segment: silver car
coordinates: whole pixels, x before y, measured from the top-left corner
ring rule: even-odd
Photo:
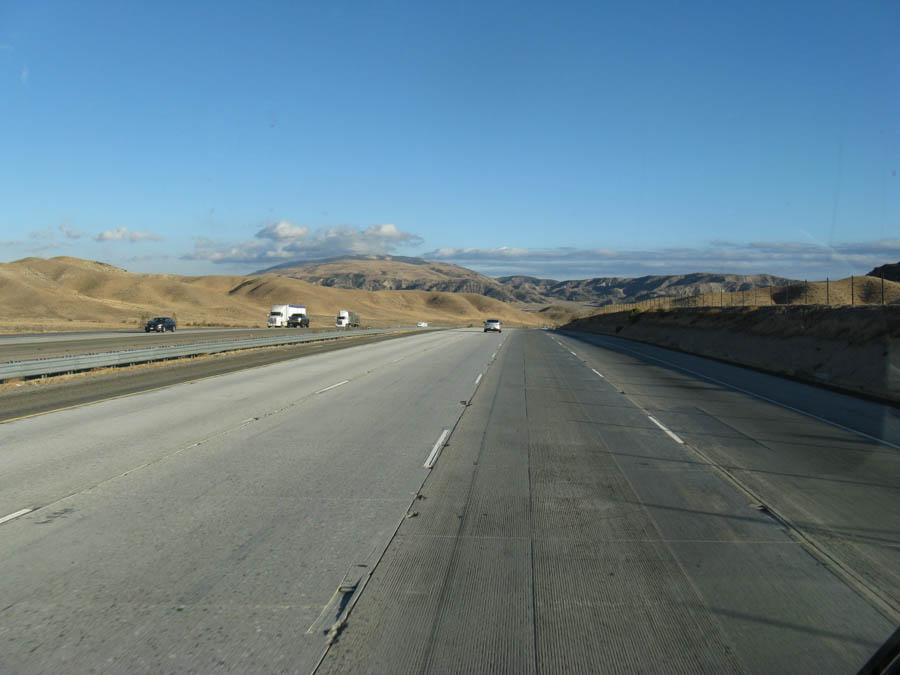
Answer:
[[[495,331],[501,334],[502,330],[501,321],[498,319],[489,319],[484,322],[484,332]]]

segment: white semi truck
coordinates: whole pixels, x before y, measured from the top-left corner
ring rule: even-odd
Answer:
[[[336,327],[359,327],[359,318],[357,313],[347,310],[339,310],[335,323]]]
[[[292,315],[299,314],[307,315],[306,307],[286,304],[273,305],[267,319],[267,327],[284,327],[288,326],[288,322]]]

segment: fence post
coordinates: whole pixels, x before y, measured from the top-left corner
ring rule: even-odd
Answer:
[[[826,277],[826,305],[830,306],[830,284],[829,277]]]
[[[885,303],[884,280],[884,273],[882,269],[881,274],[881,304],[884,305]]]
[[[851,294],[851,306],[855,305],[854,292],[854,278],[852,274],[850,278],[851,291],[850,296]]]

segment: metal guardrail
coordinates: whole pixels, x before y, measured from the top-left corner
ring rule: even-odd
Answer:
[[[122,366],[176,358],[255,348],[334,339],[352,336],[416,330],[422,330],[415,328],[389,328],[385,329],[367,329],[298,335],[291,336],[283,334],[258,338],[205,342],[137,349],[8,362],[0,364],[0,381],[8,379],[55,375],[112,366]]]

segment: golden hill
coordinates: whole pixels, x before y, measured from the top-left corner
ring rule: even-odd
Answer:
[[[547,321],[541,315],[521,311],[495,299],[476,294],[421,291],[367,291],[324,287],[271,273],[261,276],[185,276],[162,274],[135,274],[103,263],[67,257],[49,259],[29,258],[9,263],[0,263],[0,332],[134,327],[149,316],[164,315],[175,316],[181,326],[263,326],[270,305],[284,303],[306,305],[313,326],[329,326],[339,309],[356,310],[364,324],[375,326],[409,325],[421,321],[444,325],[478,324],[488,317],[496,317],[511,325],[535,325]]]

